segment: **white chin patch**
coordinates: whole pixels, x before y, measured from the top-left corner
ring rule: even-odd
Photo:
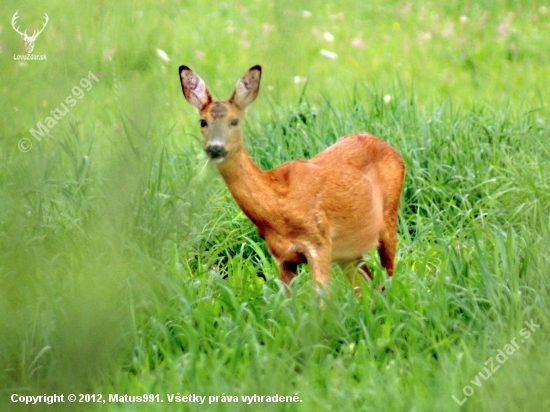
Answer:
[[[219,157],[221,158],[216,158],[214,159],[210,158],[210,161],[214,163],[214,164],[218,164],[222,163],[225,159],[225,157]]]

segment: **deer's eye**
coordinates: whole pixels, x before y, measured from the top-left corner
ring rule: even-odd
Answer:
[[[231,125],[232,126],[237,126],[239,122],[239,120],[237,119],[233,119],[233,121],[232,119],[230,123]]]
[[[206,120],[202,119],[200,119],[200,126],[203,128],[208,126],[208,124]]]

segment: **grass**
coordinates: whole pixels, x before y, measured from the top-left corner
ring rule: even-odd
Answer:
[[[3,74],[0,125],[0,410],[162,411],[167,410],[283,410],[524,411],[549,409],[550,398],[545,389],[549,374],[550,167],[547,65],[550,42],[550,9],[542,2],[485,1],[476,3],[362,2],[195,3],[166,1],[154,6],[120,1],[114,7],[92,2],[70,5],[52,0],[38,6],[8,2],[2,13],[0,68]],[[219,176],[202,152],[196,114],[183,100],[176,74],[178,64],[187,64],[203,77],[217,98],[228,97],[237,78],[256,62],[265,67],[260,96],[246,115],[245,142],[252,158],[265,169],[298,157],[309,158],[345,134],[366,130],[386,140],[404,156],[407,171],[400,209],[398,262],[394,278],[389,282],[372,254],[373,273],[387,285],[383,293],[366,283],[363,300],[358,300],[337,267],[333,267],[332,296],[322,310],[313,295],[307,266],[295,280],[292,297],[287,297],[276,277],[276,268],[254,228],[235,205]],[[85,403],[26,406],[9,400],[14,395],[66,394],[158,394],[163,403]],[[59,106],[90,70],[100,79],[39,142],[28,132]],[[12,54],[24,54],[22,41],[7,23],[18,9],[22,27],[36,25],[45,11],[51,21],[37,40],[34,53],[48,55],[48,61],[14,62]],[[296,394],[302,402],[244,404],[240,397]],[[206,404],[167,402],[171,394],[206,396]],[[18,149],[21,138],[33,144],[26,154]],[[318,53],[322,48],[339,54],[334,61]],[[525,322],[540,324],[525,339]],[[221,396],[238,396],[240,403],[221,402]],[[501,367],[487,380],[489,362]],[[498,351],[508,351],[506,362],[498,364]],[[165,50],[171,61],[160,59],[155,49]],[[209,404],[208,396],[220,396],[220,402]],[[515,338],[518,350],[506,347]]]

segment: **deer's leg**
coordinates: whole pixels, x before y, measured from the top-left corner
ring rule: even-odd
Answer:
[[[390,277],[393,275],[395,255],[396,251],[397,242],[396,235],[396,227],[395,222],[381,234],[379,241],[378,252],[380,259],[381,265],[385,268],[387,272]]]
[[[379,237],[378,253],[380,258],[380,262],[387,272],[389,277],[393,276],[395,253],[396,255],[397,241],[397,229],[398,209],[401,181],[395,185],[399,190],[394,191],[392,195],[387,199],[387,207],[384,214],[384,227]]]
[[[329,247],[310,248],[310,246],[304,254],[311,271],[314,289],[321,288],[328,294],[327,286],[328,286],[330,275],[331,251]]]
[[[281,281],[287,285],[289,284],[292,279],[296,276],[298,268],[298,263],[294,262],[280,262],[278,266],[279,266],[279,276]]]
[[[361,256],[355,259],[344,260],[337,263],[345,273],[350,282],[354,287],[355,292],[359,297],[361,294],[360,281],[365,280],[368,278],[372,280],[373,278],[372,274],[369,269],[365,260]]]

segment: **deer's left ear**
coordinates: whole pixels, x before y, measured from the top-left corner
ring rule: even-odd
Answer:
[[[179,66],[179,74],[183,93],[187,101],[196,108],[199,112],[212,102],[212,99],[203,80],[190,69],[186,66]]]
[[[255,100],[258,94],[261,77],[261,66],[257,65],[249,69],[236,84],[236,86],[232,96],[231,95],[230,101],[238,106],[243,110]]]

